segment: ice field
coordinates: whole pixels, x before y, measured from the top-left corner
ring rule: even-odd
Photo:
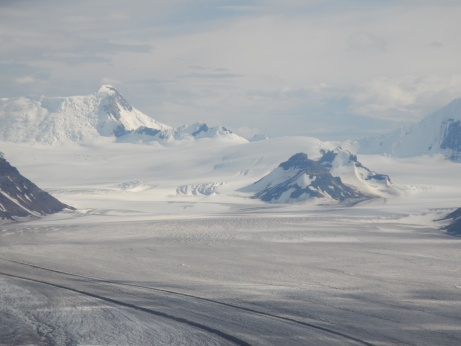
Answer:
[[[436,157],[397,159],[380,156],[358,156],[367,167],[388,175],[400,193],[393,198],[370,200],[354,206],[308,203],[281,205],[263,203],[237,191],[239,187],[254,182],[291,154],[302,151],[314,158],[322,144],[308,138],[280,138],[262,142],[242,144],[198,142],[170,147],[99,143],[91,147],[73,146],[62,148],[2,143],[2,149],[9,161],[27,177],[62,201],[78,209],[18,223],[3,223],[0,227],[0,344],[85,345],[346,345],[453,345],[461,343],[461,275],[460,239],[439,229],[444,223],[434,221],[459,206],[459,164]]]

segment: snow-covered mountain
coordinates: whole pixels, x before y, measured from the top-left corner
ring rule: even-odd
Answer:
[[[370,170],[357,160],[357,156],[352,154],[348,151],[341,148],[342,147],[337,147],[336,149],[328,151],[323,151],[323,155],[318,162],[330,172],[334,177],[340,177],[343,183],[349,186],[353,186],[358,191],[368,196],[383,197],[389,197],[398,194],[392,183],[388,175],[380,174]]]
[[[158,142],[167,142],[206,138],[218,138],[227,139],[239,143],[244,143],[248,141],[240,136],[235,134],[227,128],[221,126],[215,127],[208,127],[208,125],[204,123],[196,123],[189,125],[184,125],[175,129],[171,128],[163,129],[160,130],[142,126],[134,130],[126,131],[118,136],[117,137],[117,142],[143,143]]]
[[[0,219],[4,219],[13,220],[18,217],[35,216],[39,216],[56,213],[66,208],[73,209],[73,208],[62,203],[21,175],[16,168],[12,166],[4,159],[3,154],[0,153]]]
[[[226,138],[240,142],[247,142],[243,138],[222,127],[209,128],[206,124],[196,124],[180,127],[176,129],[160,122],[132,107],[124,97],[113,87],[109,85],[104,85],[95,93],[85,96],[28,98],[24,97],[13,99],[0,99],[0,140],[14,142],[34,142],[46,144],[73,142],[79,143],[101,137],[112,137],[119,142],[127,142],[146,143],[154,141],[166,143],[176,140],[217,137]]]
[[[359,152],[365,154],[387,154],[399,157],[406,157],[417,156],[427,154],[442,154],[446,157],[455,161],[461,161],[461,98],[454,100],[446,106],[417,123],[408,125],[401,128],[380,136],[365,138],[358,141],[359,147]]]
[[[305,201],[314,198],[342,202],[346,200],[357,200],[376,197],[381,197],[394,193],[389,177],[369,170],[358,161],[356,156],[340,148],[330,151],[324,151],[323,155],[318,161],[310,160],[305,152],[293,155],[288,161],[282,163],[274,170],[258,181],[242,189],[243,192],[254,192],[254,197],[270,203],[285,203]]]
[[[268,135],[264,134],[257,134],[253,136],[250,140],[250,142],[253,142],[267,140],[271,138]]]

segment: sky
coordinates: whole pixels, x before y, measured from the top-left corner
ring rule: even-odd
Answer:
[[[206,0],[136,0],[83,0],[74,2],[54,0],[0,0],[0,97],[87,95],[97,91],[102,84],[112,84],[135,108],[172,127],[202,121],[214,126],[223,125],[246,137],[261,133],[274,137],[289,135],[311,136],[326,140],[341,140],[383,133],[409,123],[416,122],[461,95],[461,0],[236,0],[232,1]]]

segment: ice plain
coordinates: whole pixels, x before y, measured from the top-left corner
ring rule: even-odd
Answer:
[[[434,221],[460,205],[459,165],[440,157],[396,158],[360,155],[359,160],[372,170],[389,175],[399,194],[393,198],[372,200],[352,207],[330,204],[305,203],[285,206],[261,203],[236,190],[257,180],[293,154],[303,152],[314,158],[322,148],[332,149],[337,145],[302,137],[288,137],[241,144],[207,139],[167,146],[112,143],[103,139],[85,146],[67,145],[57,147],[1,142],[1,148],[7,159],[27,177],[62,201],[79,209],[38,219],[0,225],[1,266],[0,285],[0,344],[92,345],[221,345],[225,344],[278,345],[453,345],[461,343],[461,275],[460,238],[447,235],[438,228],[443,224]]]

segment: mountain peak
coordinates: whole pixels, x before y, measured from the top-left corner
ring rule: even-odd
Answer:
[[[396,193],[387,175],[378,174],[365,167],[358,161],[356,156],[339,147],[332,151],[322,151],[323,156],[316,161],[310,160],[306,153],[298,153],[290,157],[288,161],[282,163],[274,170],[256,182],[241,189],[241,191],[255,193],[253,197],[272,203],[285,203],[298,202],[314,198],[318,198],[342,202],[349,199],[354,200],[388,196]]]
[[[297,153],[290,157],[287,161],[280,164],[279,167],[280,167],[284,170],[295,169],[306,169],[311,167],[312,165],[312,161],[308,159],[308,158],[307,154],[303,153]]]
[[[111,96],[120,94],[116,88],[111,85],[107,85],[102,85],[97,92],[98,95],[109,95]]]

